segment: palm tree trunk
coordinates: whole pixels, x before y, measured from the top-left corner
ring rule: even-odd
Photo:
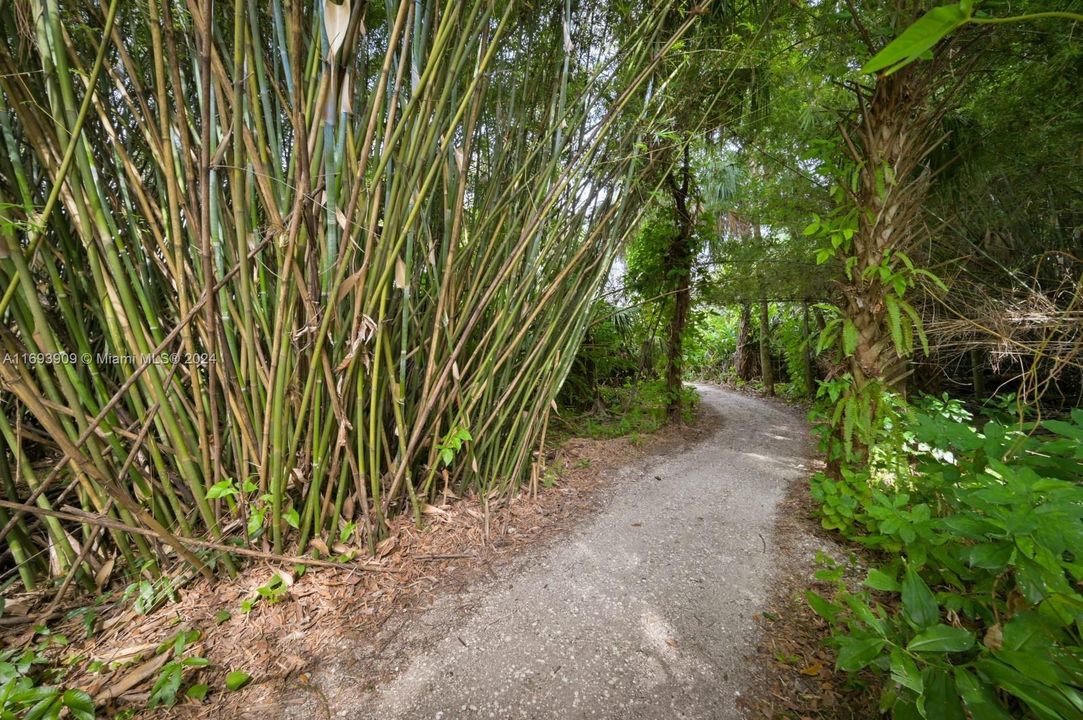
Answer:
[[[906,393],[907,363],[893,343],[885,298],[889,290],[880,280],[881,265],[894,262],[893,253],[912,248],[921,224],[919,220],[923,199],[928,189],[930,173],[922,165],[922,161],[939,141],[934,134],[941,111],[931,103],[928,80],[909,67],[879,79],[871,93],[858,95],[862,106],[861,123],[844,136],[855,160],[861,168],[856,198],[858,224],[853,239],[853,270],[843,288],[843,311],[857,331],[857,347],[850,359],[851,371],[859,387],[876,380],[897,392]]]

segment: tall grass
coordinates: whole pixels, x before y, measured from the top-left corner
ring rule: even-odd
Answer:
[[[2,434],[0,523],[9,561],[28,590],[50,575],[93,587],[95,573],[114,555],[149,573],[179,556],[205,574],[234,567],[226,547],[304,553],[314,539],[374,545],[396,512],[421,513],[436,494],[474,492],[487,503],[538,477],[549,410],[584,333],[589,306],[618,246],[639,218],[623,192],[650,164],[635,154],[637,132],[651,117],[647,78],[690,22],[663,1],[625,15],[603,4],[414,0],[387,4],[232,0],[76,1],[0,0],[0,222]]]

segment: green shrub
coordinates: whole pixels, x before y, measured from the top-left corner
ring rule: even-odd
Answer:
[[[811,348],[808,344],[814,339],[805,337],[801,305],[779,306],[780,321],[776,331],[777,343],[783,357],[786,374],[789,379],[788,394],[797,397],[807,397],[816,389],[805,386]]]
[[[1083,537],[1083,410],[1075,410],[1068,421],[1053,420],[1017,427],[990,420],[979,429],[962,422],[970,417],[957,403],[925,401],[924,409],[906,415],[905,451],[913,464],[912,474],[896,476],[893,485],[856,472],[840,480],[821,481],[814,491],[822,504],[825,526],[838,527],[890,559],[869,571],[864,588],[854,593],[842,582],[842,568],[832,565],[819,572],[819,578],[837,584],[832,599],[809,591],[809,605],[832,625],[839,669],[852,672],[870,668],[888,675],[881,706],[896,718],[992,718],[1027,717],[1054,720],[1083,717]],[[863,478],[868,491],[857,492]]]
[[[736,352],[740,321],[740,313],[728,308],[714,308],[708,311],[695,311],[684,339],[683,346],[684,350],[683,363],[687,376],[716,381],[724,380],[733,365],[733,359]]]
[[[560,431],[569,436],[603,439],[651,433],[665,426],[668,422],[667,407],[668,397],[664,381],[656,380],[651,382],[631,383],[622,387],[603,387],[599,389],[602,407],[588,412],[576,413],[565,411],[560,417]],[[682,388],[682,405],[685,421],[692,420],[699,397],[693,388],[686,386]]]
[[[589,409],[598,401],[601,388],[622,386],[635,379],[640,369],[644,341],[647,334],[638,308],[619,309],[613,304],[600,300],[594,303],[590,324],[557,399],[559,405],[577,411]]]

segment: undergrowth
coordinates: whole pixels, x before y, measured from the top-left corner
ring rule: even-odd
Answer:
[[[620,387],[601,386],[597,387],[598,401],[590,410],[576,412],[570,409],[562,409],[557,427],[558,437],[583,437],[595,439],[609,439],[628,436],[633,437],[654,432],[667,425],[667,396],[664,381],[654,380],[637,383],[629,383]],[[683,420],[688,423],[693,419],[699,396],[693,388],[686,386],[682,389]]]
[[[831,625],[839,670],[855,673],[866,668],[886,676],[880,706],[893,717],[953,720],[1021,717],[1054,720],[1083,717],[1083,502],[1083,410],[1074,410],[1070,418],[1037,422],[1013,422],[1004,402],[990,404],[978,418],[952,399],[926,399],[909,408],[893,396],[884,398],[864,464],[849,463],[828,415],[818,412],[826,451],[837,460],[834,476],[819,472],[812,480],[813,497],[821,505],[821,524],[872,550],[875,563],[860,589],[851,589],[842,581],[844,567],[827,559],[817,578],[836,585],[831,597],[808,591],[810,606]],[[824,404],[835,408],[829,387],[822,392]]]

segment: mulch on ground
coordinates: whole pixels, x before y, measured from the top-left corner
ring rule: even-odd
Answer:
[[[642,455],[685,441],[698,430],[694,427],[668,427],[650,436],[604,440],[571,439],[550,453],[549,466],[559,472],[535,495],[489,501],[487,509],[478,497],[444,498],[440,505],[427,505],[420,529],[407,517],[397,517],[373,558],[362,552],[359,561],[338,567],[306,567],[306,571],[272,562],[251,562],[233,580],[192,578],[176,591],[175,599],[142,616],[120,597],[123,588],[111,589],[108,600],[97,607],[96,633],[87,638],[81,616],[49,622],[49,632],[66,636],[67,644],[45,649],[48,658],[71,668],[62,685],[84,689],[96,698],[100,713],[144,718],[251,717],[281,716],[281,705],[306,687],[317,697],[322,691],[310,678],[330,653],[342,651],[344,638],[355,647],[375,647],[374,658],[389,640],[389,629],[402,627],[421,614],[434,596],[461,591],[528,549],[542,548],[605,499],[612,470]],[[206,657],[210,666],[185,670],[183,688],[197,682],[211,688],[204,702],[180,698],[172,709],[146,710],[147,700],[172,652],[160,647],[188,629],[201,633],[180,655]],[[4,647],[30,647],[42,643],[42,635],[25,626],[1,628]],[[356,665],[350,680],[370,687],[392,670],[382,661]],[[278,573],[289,587],[274,603],[257,594]],[[251,684],[237,692],[225,692],[226,674],[237,669],[252,676]],[[32,617],[50,598],[24,595],[16,599]],[[242,612],[242,603],[256,599],[249,612]],[[67,611],[88,605],[83,597]]]
[[[778,570],[767,610],[755,617],[762,634],[750,659],[751,671],[741,704],[751,720],[771,719],[866,720],[878,717],[879,685],[871,675],[850,676],[834,670],[835,652],[825,644],[831,633],[827,623],[812,611],[805,598],[809,588],[830,599],[834,592],[834,586],[815,580],[817,551],[822,551],[837,561],[849,560],[850,566],[845,577],[848,583],[859,583],[864,574],[860,549],[843,543],[838,536],[822,529],[816,517],[807,479],[791,484],[778,508],[773,538],[778,564]]]

